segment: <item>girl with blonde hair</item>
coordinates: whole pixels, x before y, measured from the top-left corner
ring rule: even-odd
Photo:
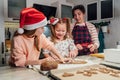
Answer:
[[[49,20],[51,32],[51,36],[48,38],[54,45],[57,50],[63,57],[67,57],[72,58],[76,57],[78,53],[77,49],[74,44],[74,40],[73,42],[70,29],[70,20],[67,18],[59,18],[61,19],[57,18],[52,18]],[[56,59],[55,55],[50,51],[45,49],[44,48],[44,52],[43,52],[45,56],[46,57],[50,56],[47,54],[50,54],[52,58]]]

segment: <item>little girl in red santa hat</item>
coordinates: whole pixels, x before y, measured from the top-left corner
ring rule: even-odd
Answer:
[[[15,33],[13,38],[11,52],[9,64],[13,66],[19,66],[23,67],[27,65],[41,64],[42,63],[46,61],[52,59],[50,58],[46,58],[39,60],[39,57],[41,48],[50,50],[51,51],[58,57],[60,61],[64,61],[64,59],[57,51],[51,43],[45,36],[43,33],[43,27],[47,24],[47,20],[44,14],[41,12],[33,8],[26,8],[22,10],[20,14],[20,28]]]

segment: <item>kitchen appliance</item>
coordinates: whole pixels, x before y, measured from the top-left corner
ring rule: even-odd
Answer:
[[[117,45],[117,48],[120,49],[120,45]]]
[[[120,41],[119,41],[115,44],[117,44],[117,49],[120,49]]]
[[[106,61],[120,64],[120,49],[104,49],[104,57],[105,55],[104,60]]]

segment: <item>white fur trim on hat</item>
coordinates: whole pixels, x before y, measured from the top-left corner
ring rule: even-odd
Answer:
[[[20,34],[23,34],[24,33],[24,29],[22,28],[18,28],[17,32]]]
[[[54,18],[57,19],[51,24],[55,25],[59,20],[58,18]]]
[[[28,30],[32,30],[37,29],[37,28],[42,27],[46,25],[47,25],[47,19],[46,18],[41,21],[37,23],[28,25],[24,25],[24,29]]]
[[[55,21],[51,23],[49,19],[48,21],[48,25],[49,24],[55,25],[59,20],[58,18],[54,18]]]
[[[49,19],[47,23],[50,24],[50,20]]]

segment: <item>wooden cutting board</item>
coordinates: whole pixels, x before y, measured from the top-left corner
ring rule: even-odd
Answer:
[[[102,65],[92,65],[90,66],[82,67],[81,69],[81,67],[79,68],[67,69],[55,70],[51,70],[51,74],[52,74],[58,78],[62,80],[120,80],[120,77],[116,77],[110,75],[110,73],[108,74],[97,71],[97,74],[92,74],[92,76],[86,76],[82,74],[79,74],[75,73],[79,70],[83,70],[81,71],[87,70],[91,68],[95,68],[106,67]],[[74,74],[74,76],[66,77],[61,76],[65,73],[65,72]],[[112,70],[114,70],[113,68]],[[119,75],[120,76],[120,72]]]

